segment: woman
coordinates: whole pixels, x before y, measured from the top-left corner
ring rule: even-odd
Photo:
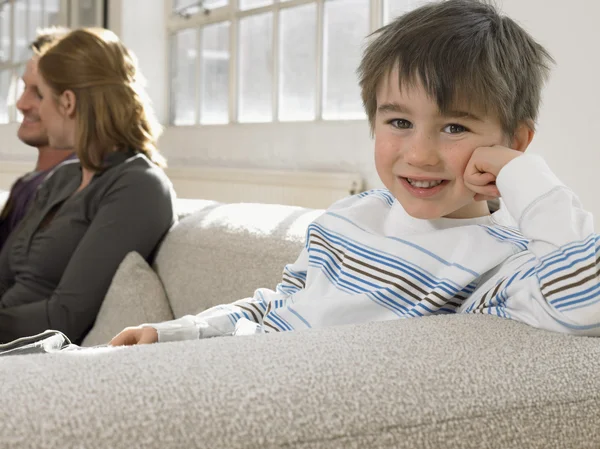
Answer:
[[[80,29],[70,33],[40,56],[38,64],[40,105],[39,115],[47,130],[50,146],[59,149],[74,149],[79,159],[56,170],[41,187],[27,215],[0,253],[0,343],[51,329],[63,331],[74,343],[80,343],[93,324],[113,276],[124,257],[129,251],[136,251],[147,259],[175,220],[171,184],[161,168],[165,162],[156,149],[159,128],[141,87],[135,59],[111,31],[96,29]]]

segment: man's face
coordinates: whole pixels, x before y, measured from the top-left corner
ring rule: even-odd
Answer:
[[[49,144],[46,128],[40,120],[39,113],[40,98],[38,91],[39,77],[37,65],[38,61],[38,56],[34,56],[27,63],[22,79],[24,83],[24,90],[16,105],[22,114],[23,118],[18,134],[19,139],[28,145],[36,147],[43,147]]]
[[[410,215],[419,219],[454,218],[471,218],[490,214],[487,205],[484,201],[474,202],[474,193],[465,186],[463,176],[467,164],[474,150],[481,146],[508,145],[499,120],[466,110],[442,114],[436,102],[431,99],[420,83],[416,86],[400,89],[397,71],[392,71],[390,75],[382,81],[377,93],[377,112],[375,118],[375,162],[380,179]]]

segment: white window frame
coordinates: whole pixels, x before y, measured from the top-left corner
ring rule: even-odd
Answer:
[[[12,123],[18,120],[18,112],[16,106],[18,91],[17,83],[22,75],[22,68],[30,57],[17,61],[15,53],[15,43],[16,39],[15,32],[15,4],[19,1],[15,0],[0,0],[0,3],[7,3],[11,5],[10,15],[10,40],[9,59],[6,61],[0,61],[0,73],[9,72],[10,76],[10,82],[8,104],[8,123],[0,123],[0,126]],[[77,4],[73,3],[74,0],[60,0],[59,7],[59,18],[57,26],[68,26],[75,28],[79,26],[80,20],[77,8]],[[104,1],[96,1],[96,16],[102,21],[104,14]],[[26,14],[26,18],[27,28],[30,24],[29,18],[30,14],[29,1],[25,0],[27,5]],[[45,2],[42,2],[42,8],[44,8]],[[102,26],[102,23],[98,23],[97,26]],[[32,33],[27,29],[28,35]],[[43,15],[45,9],[41,10]]]
[[[64,24],[68,23],[69,28],[76,28],[80,27],[80,17],[78,13],[77,13],[80,0],[67,0],[67,2],[60,0],[65,3],[64,10],[67,14],[68,20],[65,20]],[[104,1],[96,1],[95,6],[96,9],[95,16],[100,19],[98,23],[94,25],[102,28],[104,20]],[[61,12],[63,6],[61,4]]]
[[[165,117],[168,117],[168,127],[179,127],[222,126],[241,123],[245,125],[256,124],[238,121],[239,88],[238,83],[239,57],[238,33],[240,19],[246,17],[263,13],[273,12],[272,55],[272,120],[260,123],[299,123],[294,121],[279,121],[279,15],[281,10],[298,6],[315,3],[317,8],[316,70],[315,103],[315,120],[301,120],[307,122],[363,121],[367,117],[331,120],[323,118],[323,62],[324,8],[326,0],[291,0],[287,1],[273,0],[272,4],[246,10],[238,10],[239,0],[230,0],[228,5],[212,9],[208,15],[201,12],[195,13],[188,18],[181,17],[173,13],[174,0],[165,0],[165,17],[167,17],[167,60],[165,77],[168,81],[165,86],[166,110]],[[229,120],[227,124],[214,125],[200,123],[200,114],[201,102],[199,97],[201,56],[196,64],[195,91],[195,123],[188,125],[176,125],[172,124],[171,63],[171,46],[172,38],[177,32],[187,29],[199,29],[207,25],[229,21],[230,37],[229,45],[230,53],[228,99],[229,97],[228,114]],[[378,29],[384,22],[383,0],[369,0],[369,34]],[[198,32],[197,50],[201,49],[201,32]],[[195,0],[190,0],[188,4],[193,5]]]
[[[11,81],[10,80],[8,110],[8,123],[14,123],[17,119],[17,111],[16,107],[17,97],[17,81],[22,75],[21,71],[28,59],[16,61],[15,48],[15,6],[16,0],[7,0],[0,3],[7,3],[11,5],[10,14],[10,42],[9,57],[7,61],[0,61],[0,73],[9,72]],[[59,25],[67,24],[68,16],[68,0],[60,0],[60,14]],[[30,8],[27,6],[26,21],[28,27],[29,25],[29,18]],[[5,122],[0,125],[5,125]]]

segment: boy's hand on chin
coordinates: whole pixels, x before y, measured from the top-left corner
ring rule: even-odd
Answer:
[[[502,169],[507,163],[523,154],[522,152],[498,145],[491,147],[479,147],[473,153],[466,167],[463,179],[466,187],[475,193],[474,201],[485,201],[494,199],[500,197],[500,193],[497,188],[495,182],[498,175]]]

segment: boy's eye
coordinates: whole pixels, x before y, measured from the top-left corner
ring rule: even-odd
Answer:
[[[400,129],[408,129],[412,128],[412,123],[406,120],[402,119],[394,119],[387,122],[390,124],[394,127]]]
[[[457,124],[449,124],[451,125],[447,125],[444,129],[444,132],[451,134],[459,134],[468,131],[467,128],[461,125]]]

